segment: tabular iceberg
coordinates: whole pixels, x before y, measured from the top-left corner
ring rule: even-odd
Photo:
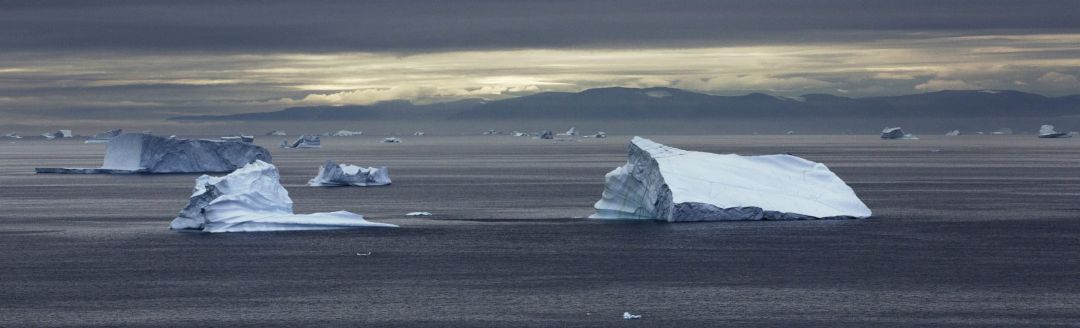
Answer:
[[[1042,125],[1039,131],[1038,138],[1067,138],[1073,136],[1068,133],[1060,132],[1055,131],[1054,125]]]
[[[898,139],[915,140],[919,139],[912,134],[905,134],[901,127],[895,127],[893,128],[886,128],[882,131],[881,135],[881,139],[888,139],[893,140]]]
[[[362,136],[364,132],[360,131],[356,131],[340,130],[331,134],[328,136],[341,137]]]
[[[341,164],[337,164],[332,161],[328,160],[320,167],[317,176],[308,182],[308,186],[379,186],[391,184],[387,167],[382,167],[377,168],[373,167],[364,168],[355,165]]]
[[[368,222],[360,215],[345,211],[307,214],[294,214],[292,207],[293,203],[286,190],[280,183],[278,170],[271,164],[261,161],[255,161],[225,176],[215,177],[204,175],[197,178],[193,193],[188,203],[170,225],[171,229],[192,229],[207,232],[238,232],[345,229],[369,227],[398,227],[391,224]]]
[[[115,129],[96,134],[92,139],[87,139],[84,143],[90,144],[97,143],[106,143],[110,140],[122,134],[122,129]]]
[[[291,146],[291,148],[322,148],[321,144],[321,140],[319,136],[313,135],[301,135]]]
[[[111,139],[108,143],[102,168],[37,168],[36,173],[67,173],[90,174],[117,173],[185,173],[230,172],[257,160],[272,161],[270,153],[264,148],[247,143],[204,140],[172,139],[138,133],[127,133]]]
[[[807,219],[822,218],[865,218],[871,216],[871,211],[856,195],[853,190],[823,164],[788,155],[743,156],[732,154],[725,155],[681,150],[635,136],[629,147],[628,163],[605,175],[605,187],[602,198],[595,204],[596,212],[590,218],[607,219],[649,219],[672,222],[693,221]]]

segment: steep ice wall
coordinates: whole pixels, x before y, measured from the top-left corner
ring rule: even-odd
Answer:
[[[595,204],[596,212],[591,218],[610,219],[650,219],[673,222],[692,221],[833,218],[867,218],[872,212],[859,200],[854,191],[824,165],[789,155],[743,156],[732,154],[725,155],[688,151],[662,145],[636,136],[630,143],[628,162],[605,175],[605,187],[602,198]]]
[[[365,221],[361,215],[343,211],[307,214],[294,214],[292,207],[293,202],[280,182],[279,172],[273,165],[262,161],[255,161],[225,176],[215,177],[204,175],[197,178],[193,193],[188,203],[170,225],[170,229],[189,229],[207,232],[238,232],[345,229],[369,227],[397,227],[394,225]]]
[[[332,161],[328,160],[319,169],[317,176],[308,182],[308,186],[379,186],[391,184],[387,167],[382,167],[377,168],[373,167],[364,168],[355,165],[341,164],[337,164]]]

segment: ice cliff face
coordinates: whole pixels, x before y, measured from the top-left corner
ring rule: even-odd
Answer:
[[[397,227],[394,225],[365,221],[361,215],[343,211],[307,214],[294,214],[292,207],[293,202],[279,181],[280,177],[277,169],[271,164],[261,161],[255,161],[225,176],[215,177],[204,175],[197,178],[193,193],[188,203],[170,225],[170,229],[192,229],[207,232],[235,232],[342,229],[370,227]]]
[[[318,175],[307,183],[310,186],[379,186],[391,184],[387,167],[382,167],[377,168],[373,167],[364,168],[355,165],[341,164],[337,164],[332,161],[328,160],[319,169]]]
[[[270,153],[262,147],[246,143],[203,140],[173,139],[138,133],[129,133],[110,139],[102,168],[112,170],[127,170],[148,173],[183,173],[230,172],[257,160],[268,162],[272,160]]]
[[[649,219],[672,222],[689,221],[809,219],[817,218],[865,218],[871,215],[870,209],[858,199],[853,190],[823,165],[790,155],[742,156],[731,154],[724,155],[689,151],[669,147],[636,136],[630,143],[628,162],[607,174],[602,198],[595,204],[596,212],[591,218],[608,219]]]

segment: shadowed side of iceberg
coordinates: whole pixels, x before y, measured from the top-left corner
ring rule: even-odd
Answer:
[[[865,218],[871,215],[869,208],[859,200],[852,189],[824,165],[789,155],[743,156],[732,154],[725,155],[688,151],[659,144],[636,136],[630,143],[628,162],[605,175],[605,188],[601,199],[595,204],[596,212],[590,218],[607,219],[649,219],[673,222],[697,221],[750,220],[787,220],[829,218]]]
[[[197,178],[193,193],[188,203],[171,223],[169,228],[177,230],[199,230],[205,232],[244,232],[267,231],[321,230],[380,227],[398,227],[395,225],[365,221],[361,215],[344,211],[307,214],[294,214],[292,207],[293,202],[280,182],[279,171],[271,164],[260,161],[256,161],[225,176],[215,177],[204,175]]]
[[[102,168],[35,168],[36,173],[100,174],[145,173],[220,173],[229,172],[255,161],[263,161],[270,162],[273,158],[265,148],[247,143],[211,140],[179,139],[166,138],[142,133],[129,133],[120,135],[108,141]]]

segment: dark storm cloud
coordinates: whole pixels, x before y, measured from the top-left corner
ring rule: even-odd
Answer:
[[[387,51],[406,52],[507,48],[720,46],[747,44],[833,42],[904,36],[910,33],[936,33],[947,34],[1075,31],[1080,28],[1080,8],[1075,1],[952,1],[930,0],[902,1],[640,1],[497,1],[0,1],[0,48],[10,51],[73,50],[283,52]]]

